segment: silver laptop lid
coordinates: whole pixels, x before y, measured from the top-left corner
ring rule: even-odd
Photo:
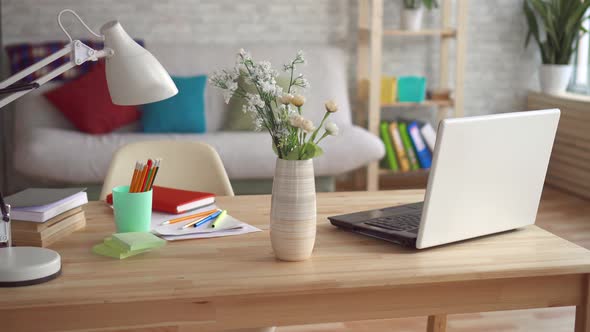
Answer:
[[[511,113],[443,120],[439,127],[434,155],[416,247],[424,248],[513,229],[534,224],[560,115],[559,109]]]

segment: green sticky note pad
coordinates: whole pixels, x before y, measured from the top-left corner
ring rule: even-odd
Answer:
[[[108,245],[121,250],[118,251],[133,251],[157,248],[165,245],[166,241],[148,232],[130,232],[126,233],[117,233],[112,235],[111,240],[113,242]]]
[[[122,252],[117,250],[110,247],[104,243],[93,246],[93,253],[100,255],[110,257],[118,259],[124,259],[141,253],[149,251],[149,249],[133,251]]]

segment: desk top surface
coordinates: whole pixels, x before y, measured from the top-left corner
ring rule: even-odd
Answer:
[[[26,307],[187,298],[198,300],[206,300],[224,296],[246,296],[255,294],[335,292],[366,287],[390,287],[399,285],[566,274],[590,273],[590,252],[585,249],[534,226],[497,235],[421,251],[402,248],[396,245],[343,231],[332,226],[326,218],[328,216],[419,201],[423,199],[424,190],[318,194],[318,230],[316,244],[312,258],[303,262],[290,263],[277,261],[273,255],[268,234],[270,196],[252,196],[218,197],[218,205],[228,210],[232,216],[261,228],[263,232],[220,238],[169,242],[167,247],[120,261],[91,254],[91,247],[115,231],[112,210],[101,202],[91,202],[85,207],[88,227],[51,246],[63,256],[63,275],[47,284],[20,288],[0,289],[0,308]]]

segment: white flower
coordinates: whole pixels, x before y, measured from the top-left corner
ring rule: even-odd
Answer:
[[[260,87],[263,92],[269,94],[274,95],[276,92],[277,88],[276,83],[274,79],[273,79],[269,81],[263,81],[259,82]]]
[[[253,58],[251,58],[251,54],[243,49],[242,47],[239,51],[239,57],[243,59],[243,61],[249,61]]]
[[[279,97],[279,102],[282,104],[286,105],[290,103],[294,95],[286,93]]]
[[[334,113],[338,111],[338,106],[335,101],[331,100],[330,100],[325,103],[325,107],[327,112]]]
[[[295,114],[289,118],[289,121],[290,125],[296,128],[301,128],[303,124],[304,118],[301,116],[297,114]]]
[[[305,64],[306,62],[304,55],[304,52],[301,50],[299,50],[296,55],[296,63],[298,63]]]
[[[337,136],[339,132],[339,128],[338,127],[335,123],[331,122],[327,122],[325,126],[325,129],[328,134],[333,136]]]
[[[305,78],[301,77],[299,80],[299,83],[298,83],[300,87],[305,88],[309,88],[310,86],[309,81]]]
[[[316,128],[311,120],[307,119],[303,119],[301,128],[308,133],[309,133],[313,132]]]
[[[266,107],[264,102],[258,94],[248,93],[246,97],[247,102],[243,109],[245,113],[252,113],[257,114],[258,112],[258,108],[262,108]]]
[[[306,100],[304,96],[299,94],[292,97],[291,103],[293,106],[300,107],[304,105]]]
[[[237,89],[238,89],[238,85],[237,81],[239,77],[239,72],[235,71],[222,70],[218,72],[213,73],[209,80],[211,84],[223,90],[223,94],[225,102],[228,103]]]

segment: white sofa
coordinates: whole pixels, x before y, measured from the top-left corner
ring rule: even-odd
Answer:
[[[269,179],[273,176],[275,159],[267,132],[239,132],[221,131],[227,108],[219,91],[208,85],[206,93],[206,110],[207,132],[203,134],[146,134],[139,132],[137,123],[106,135],[90,135],[77,131],[41,94],[59,83],[50,83],[16,102],[13,166],[18,172],[34,178],[40,178],[63,184],[97,184],[102,182],[114,151],[121,146],[134,141],[159,139],[190,140],[204,141],[212,146],[219,152],[231,180],[252,179]],[[314,161],[316,176],[332,176],[356,169],[372,161],[379,160],[384,154],[384,148],[379,138],[352,124],[348,90],[346,58],[343,51],[335,47],[303,47],[308,63],[300,69],[309,79],[311,87],[306,93],[305,114],[318,123],[324,111],[323,102],[328,99],[334,99],[341,109],[331,117],[339,126],[342,132],[338,137],[326,139],[321,143],[326,153]],[[215,70],[233,66],[238,47],[167,44],[147,44],[148,47],[172,75],[183,76],[210,73]],[[271,61],[278,69],[294,55],[297,49],[292,47],[254,45],[248,48],[255,59]]]

